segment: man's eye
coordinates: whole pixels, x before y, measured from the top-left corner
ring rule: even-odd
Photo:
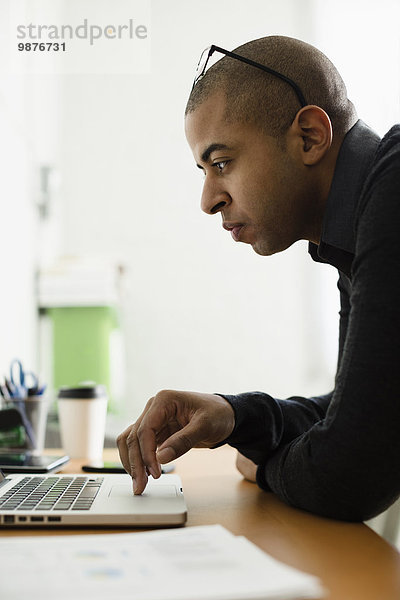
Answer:
[[[230,161],[226,160],[223,160],[225,161],[220,161],[213,163],[212,167],[216,167],[219,172],[223,172],[222,171],[228,163]]]

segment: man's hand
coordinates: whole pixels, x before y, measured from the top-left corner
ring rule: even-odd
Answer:
[[[165,390],[149,400],[143,412],[136,422],[118,436],[117,443],[122,464],[133,480],[134,494],[141,494],[145,489],[149,473],[156,479],[162,474],[160,464],[169,462],[184,454],[193,447],[211,447],[227,438],[234,428],[235,420],[233,408],[224,398],[217,395]]]
[[[236,459],[236,466],[239,471],[245,479],[251,482],[256,482],[256,476],[257,466],[254,462],[247,458],[238,451]]]

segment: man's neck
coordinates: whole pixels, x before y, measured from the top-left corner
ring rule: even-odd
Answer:
[[[332,144],[328,154],[324,160],[319,166],[319,176],[316,184],[312,215],[309,221],[310,227],[306,239],[314,244],[319,245],[321,239],[324,216],[327,202],[336,166],[337,159],[344,137],[341,137],[337,142]]]

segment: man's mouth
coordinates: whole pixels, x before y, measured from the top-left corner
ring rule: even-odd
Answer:
[[[223,228],[231,233],[232,237],[236,242],[241,240],[240,239],[240,233],[243,228],[244,228],[244,224],[230,223],[225,222],[227,223],[223,223]]]

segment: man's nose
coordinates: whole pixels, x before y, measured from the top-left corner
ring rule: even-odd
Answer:
[[[204,183],[201,200],[201,209],[206,213],[211,215],[215,214],[219,212],[231,202],[230,195],[211,182],[206,179]]]

